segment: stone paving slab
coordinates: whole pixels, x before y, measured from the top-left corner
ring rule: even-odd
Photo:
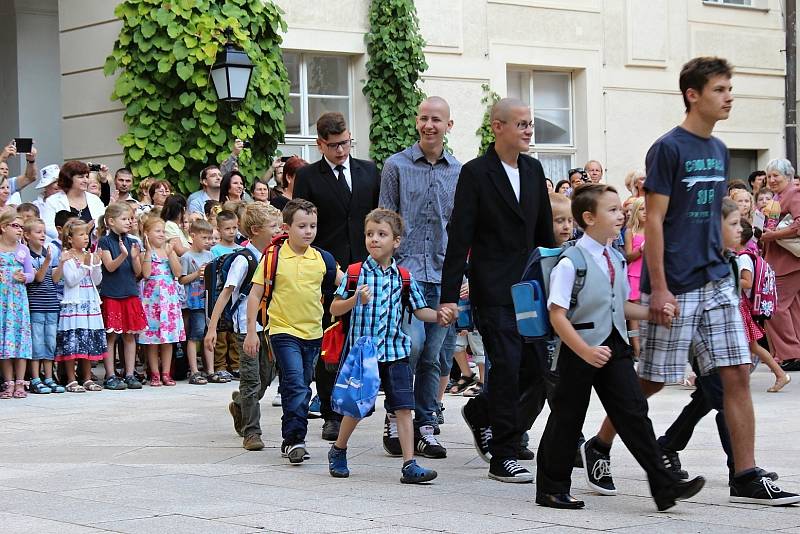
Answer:
[[[551,510],[534,505],[534,485],[503,484],[487,478],[487,465],[477,457],[459,411],[466,399],[448,396],[441,438],[449,453],[445,460],[419,459],[420,463],[438,470],[440,477],[427,486],[400,485],[400,459],[386,457],[381,445],[382,411],[362,423],[352,439],[349,451],[351,478],[342,480],[328,476],[326,457],[329,444],[320,440],[321,420],[310,420],[308,446],[312,460],[293,467],[280,457],[280,409],[269,405],[276,388],[270,388],[262,405],[265,451],[245,452],[233,430],[226,406],[236,384],[193,386],[181,383],[176,387],[136,391],[34,396],[0,402],[0,527],[4,532],[49,531],[68,534],[105,532],[160,533],[368,532],[394,534],[434,532],[463,533],[507,533],[618,532],[622,533],[695,532],[703,534],[772,531],[800,533],[800,507],[778,508],[727,503],[727,472],[712,415],[702,421],[681,458],[685,469],[708,478],[705,490],[667,513],[656,513],[644,474],[621,442],[613,446],[612,467],[620,495],[606,498],[590,493],[580,472],[573,472],[573,493],[588,504],[583,511]],[[777,470],[787,488],[800,491],[800,421],[796,416],[800,387],[793,384],[780,394],[764,393],[773,380],[764,368],[752,375],[757,419],[757,456],[764,467]],[[670,386],[651,401],[651,417],[657,432],[663,432],[688,399],[690,391]],[[604,416],[596,397],[585,422],[584,433],[592,435]],[[546,421],[547,409],[533,428],[531,446],[535,448]]]

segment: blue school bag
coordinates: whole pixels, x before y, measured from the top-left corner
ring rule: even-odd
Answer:
[[[458,313],[456,323],[456,330],[460,331],[462,330],[473,331],[474,329],[473,317],[471,307],[471,303],[469,299],[459,299],[457,307],[458,307]]]
[[[380,381],[376,351],[371,337],[363,336],[356,340],[341,365],[337,375],[331,401],[333,410],[337,413],[359,419],[366,417],[374,409],[380,386]]]
[[[515,312],[518,332],[527,341],[551,339],[555,336],[550,324],[547,302],[551,271],[562,257],[568,256],[575,266],[576,274],[570,301],[570,310],[566,313],[571,316],[579,294],[585,283],[586,271],[586,265],[584,256],[578,248],[574,247],[576,240],[565,242],[560,248],[537,247],[532,253],[523,272],[522,281],[512,286],[511,291]]]

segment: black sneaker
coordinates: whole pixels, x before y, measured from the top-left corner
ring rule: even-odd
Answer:
[[[790,360],[786,360],[780,364],[781,369],[785,371],[785,372],[789,372],[800,371],[800,359],[794,359]]]
[[[516,459],[508,459],[497,462],[491,462],[488,477],[502,482],[513,483],[532,483],[534,479],[533,474],[519,464]]]
[[[478,454],[486,463],[490,463],[491,457],[491,453],[489,448],[492,436],[492,429],[488,426],[480,426],[471,421],[466,411],[466,404],[461,409],[461,415],[471,431],[475,448]]]
[[[322,440],[327,441],[336,441],[338,438],[340,426],[340,422],[337,420],[330,419],[332,420],[326,420],[323,424],[321,436]]]
[[[422,425],[415,433],[415,452],[420,455],[427,458],[438,459],[446,458],[447,454],[446,448],[440,444],[434,434],[434,428],[430,425]]]
[[[600,452],[594,447],[595,438],[592,438],[580,446],[580,451],[584,467],[585,478],[589,487],[593,490],[602,495],[612,496],[618,494],[612,478],[610,467],[610,456]]]
[[[110,390],[114,390],[118,391],[127,389],[127,386],[125,382],[116,376],[112,376],[104,381],[104,388]]]
[[[124,382],[128,388],[126,389],[135,390],[142,389],[142,385],[140,381],[133,375],[129,375],[124,378]]]
[[[518,460],[531,461],[535,459],[535,455],[533,451],[532,451],[526,447],[520,447],[518,454]]]
[[[393,457],[398,457],[402,456],[402,450],[399,439],[396,416],[393,414],[386,414],[384,422],[383,443],[383,447],[387,455]]]
[[[766,477],[774,482],[779,479],[779,475],[775,472],[769,472],[761,468],[757,467],[755,469],[755,474],[760,477]],[[729,486],[733,484],[734,478],[734,473],[731,471],[729,471]]]
[[[730,487],[730,502],[766,505],[771,506],[783,506],[800,502],[800,495],[784,491],[779,487],[769,478],[765,476],[761,476],[761,473],[757,473],[752,477],[743,481],[734,480]]]
[[[681,480],[688,480],[689,476],[687,471],[683,470],[681,464],[678,453],[669,449],[662,448],[662,460],[666,469],[676,475]]]

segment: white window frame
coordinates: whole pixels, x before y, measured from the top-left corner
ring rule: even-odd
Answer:
[[[702,0],[703,4],[708,6],[741,9],[751,10],[768,11],[769,9],[767,0],[743,0],[748,3],[737,3],[731,0]]]
[[[336,54],[305,50],[291,50],[287,49],[282,52],[298,55],[299,75],[299,92],[289,92],[290,99],[298,96],[300,103],[300,134],[286,134],[284,142],[278,144],[287,147],[300,147],[300,157],[310,162],[318,160],[316,156],[317,152],[312,153],[310,147],[316,147],[317,136],[309,133],[309,106],[308,101],[309,97],[316,97],[348,101],[348,113],[346,117],[348,127],[355,141],[357,135],[353,131],[353,90],[354,86],[352,57],[345,54]],[[325,56],[345,59],[347,63],[347,95],[332,95],[308,94],[307,56]],[[354,141],[353,146],[353,154],[356,145]]]
[[[534,74],[551,74],[564,75],[568,76],[568,91],[570,135],[570,141],[566,144],[537,144],[534,130],[533,142],[529,148],[529,154],[538,159],[540,154],[553,155],[566,155],[570,156],[570,166],[574,168],[577,149],[575,142],[575,116],[574,81],[572,71],[540,69],[532,67],[508,66],[506,72],[507,81],[509,73],[514,72],[527,74],[528,80],[528,101],[530,102],[532,112],[535,116],[534,96],[535,92]]]

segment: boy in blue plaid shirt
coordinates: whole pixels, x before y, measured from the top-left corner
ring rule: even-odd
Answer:
[[[414,435],[411,412],[414,408],[413,375],[408,360],[411,349],[411,338],[400,329],[403,316],[402,289],[403,281],[393,256],[399,245],[404,231],[402,217],[394,211],[378,208],[369,213],[365,220],[366,246],[370,255],[362,265],[356,291],[349,297],[347,289],[347,276],[342,280],[330,309],[331,315],[338,316],[351,312],[347,346],[352,346],[356,340],[363,336],[371,337],[376,349],[381,382],[385,395],[385,410],[396,415],[399,438],[403,454],[402,483],[421,483],[436,479],[437,472],[419,466],[413,458],[413,439]],[[360,420],[344,415],[337,440],[328,452],[329,472],[333,477],[344,478],[349,476],[346,454],[348,440]],[[410,305],[416,318],[425,322],[438,322],[437,312],[429,307],[412,276],[410,283]]]

